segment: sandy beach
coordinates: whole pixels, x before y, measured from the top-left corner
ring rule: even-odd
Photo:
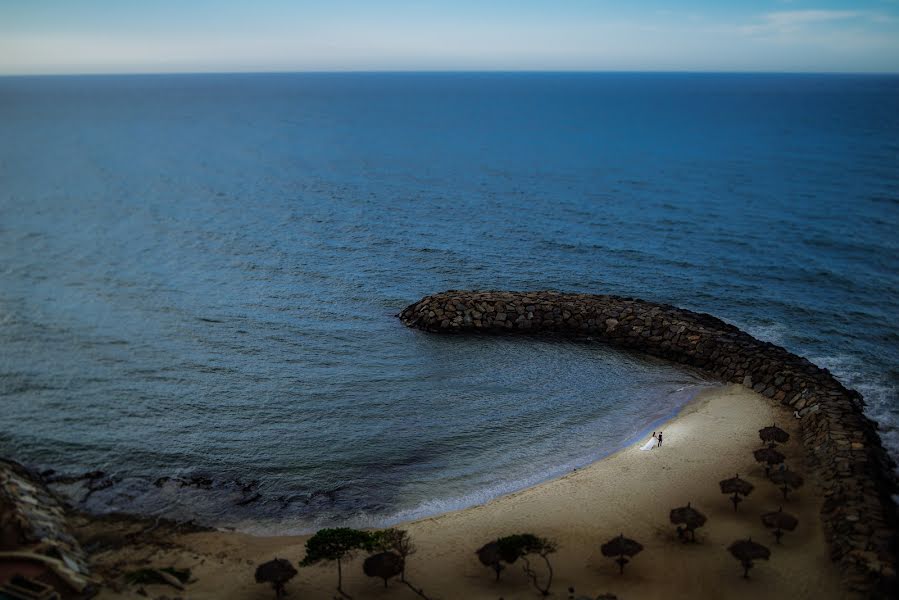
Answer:
[[[432,598],[456,599],[539,598],[516,563],[505,571],[498,583],[473,552],[486,542],[511,533],[530,532],[558,541],[560,550],[551,557],[555,572],[553,597],[567,597],[570,585],[587,597],[612,592],[622,599],[771,598],[842,598],[837,572],[830,562],[818,515],[820,508],[812,473],[805,468],[794,418],[776,403],[742,387],[733,385],[703,392],[664,428],[664,446],[650,451],[639,450],[645,440],[565,476],[479,506],[402,525],[419,549],[409,560],[406,576]],[[204,532],[181,534],[162,528],[136,538],[126,537],[135,524],[114,520],[82,521],[77,532],[85,546],[101,548],[92,556],[97,571],[116,581],[104,589],[99,598],[143,598],[138,586],[125,585],[120,575],[141,567],[190,567],[196,580],[180,592],[169,586],[147,585],[143,591],[150,598],[240,599],[273,598],[270,587],[254,583],[254,566],[278,556],[296,564],[303,558],[306,536],[261,537],[229,532]],[[757,430],[775,421],[794,435],[783,449],[789,465],[806,477],[806,485],[785,501],[754,460],[751,452],[760,446]],[[411,591],[395,582],[385,589],[381,580],[364,576],[359,557],[344,566],[344,590],[355,598],[415,598]],[[303,568],[287,586],[291,598],[335,598],[336,567],[329,565]],[[689,503],[709,516],[694,545],[680,542],[668,518],[669,509]],[[771,561],[758,561],[749,580],[743,580],[740,564],[725,550],[732,541],[749,536],[772,549]],[[599,545],[621,532],[645,546],[620,576],[613,561],[601,555]],[[761,514],[781,507],[799,517],[799,527],[778,546],[759,520]],[[727,497],[720,493],[717,482],[738,473],[756,485],[755,489],[736,513]]]

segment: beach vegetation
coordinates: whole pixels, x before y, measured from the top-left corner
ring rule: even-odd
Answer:
[[[542,596],[549,596],[553,577],[553,571],[549,556],[557,551],[559,545],[552,540],[540,537],[530,533],[524,533],[501,537],[496,542],[500,559],[510,564],[519,559],[523,561],[523,570],[532,584]],[[541,585],[539,574],[531,563],[530,557],[540,557],[545,564],[546,572],[545,581]]]
[[[300,565],[308,566],[325,562],[336,562],[338,570],[338,580],[337,591],[346,598],[352,598],[342,590],[342,561],[351,559],[358,550],[371,550],[373,542],[372,534],[349,528],[326,528],[319,531],[308,540],[305,546],[306,554]]]
[[[428,599],[422,588],[418,588],[407,579],[405,569],[408,557],[414,554],[417,550],[407,531],[395,528],[391,528],[371,533],[372,548],[382,554],[392,554],[399,559],[396,563],[400,571],[390,577],[399,575],[400,581],[421,598]],[[386,586],[388,578],[384,580]],[[386,566],[383,572],[387,573]],[[388,559],[377,559],[383,561]]]
[[[381,551],[393,551],[404,559],[416,552],[416,548],[407,531],[400,529],[391,528],[371,533],[372,548]]]

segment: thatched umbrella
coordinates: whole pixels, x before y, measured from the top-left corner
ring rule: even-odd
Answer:
[[[765,463],[765,467],[766,475],[769,475],[771,466],[784,463],[785,456],[777,450],[771,447],[766,447],[764,448],[758,449],[753,452],[756,462]]]
[[[691,535],[691,541],[695,541],[695,529],[704,525],[707,519],[705,515],[691,506],[690,501],[686,506],[673,509],[670,512],[670,519],[671,523],[676,525],[683,524],[685,529],[678,528],[679,537],[682,537],[684,531],[689,531]]]
[[[736,511],[739,503],[743,500],[740,496],[748,496],[754,488],[753,484],[740,478],[738,474],[734,477],[729,479],[723,480],[719,482],[721,493],[726,494],[733,494],[731,500],[734,505],[734,510]]]
[[[748,572],[753,566],[753,561],[760,559],[768,560],[770,556],[770,551],[767,547],[752,541],[751,537],[745,540],[740,540],[736,541],[729,546],[728,550],[736,559],[740,561],[744,569],[744,578],[748,578]]]
[[[276,594],[276,598],[281,598],[284,593],[284,585],[298,573],[298,572],[287,559],[280,559],[276,558],[257,567],[255,574],[255,579],[257,583],[271,583]]]
[[[615,561],[619,566],[622,575],[624,567],[629,561],[626,556],[632,557],[643,550],[643,546],[634,540],[624,537],[622,533],[601,546],[601,551],[604,556],[611,557],[618,557]]]
[[[759,436],[762,441],[772,446],[776,443],[784,443],[789,440],[790,436],[787,432],[773,424],[771,426],[765,427],[759,430]]]
[[[404,560],[399,554],[390,551],[386,551],[372,555],[365,559],[363,566],[364,574],[370,577],[379,577],[383,579],[385,587],[387,587],[389,578],[400,575],[403,571],[404,567]]]
[[[804,479],[798,474],[786,468],[782,468],[772,472],[769,477],[772,482],[779,486],[785,499],[787,498],[788,491],[797,489],[803,485]]]
[[[778,545],[785,531],[792,531],[798,526],[798,519],[794,516],[788,513],[782,512],[782,505],[778,511],[763,514],[761,518],[763,525],[770,529],[774,529],[774,534]]]
[[[494,569],[496,576],[496,580],[498,581],[500,577],[500,573],[504,567],[501,562],[500,550],[497,542],[493,541],[486,544],[476,551],[479,560],[483,565]]]

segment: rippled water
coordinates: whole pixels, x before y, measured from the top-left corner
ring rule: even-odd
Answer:
[[[899,236],[899,77],[725,75],[355,74],[0,78],[0,453],[65,473],[102,468],[118,482],[88,497],[92,509],[128,508],[231,525],[258,518],[300,531],[324,523],[382,523],[468,505],[582,465],[645,433],[708,382],[673,366],[593,345],[543,340],[436,337],[404,329],[393,315],[424,294],[451,288],[554,289],[633,295],[707,311],[814,360],[863,393],[893,452],[899,452]],[[210,490],[153,481],[161,476],[211,477]]]

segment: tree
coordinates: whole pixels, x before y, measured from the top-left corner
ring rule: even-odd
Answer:
[[[394,552],[405,560],[409,556],[418,551],[405,530],[391,528],[380,531],[371,534],[372,544],[372,548],[383,552],[390,551]]]
[[[497,540],[498,553],[501,559],[511,564],[518,558],[522,559],[524,571],[536,589],[544,596],[548,596],[553,577],[553,570],[548,556],[557,551],[558,545],[553,541],[546,538],[541,538],[529,533],[524,533],[504,537]],[[534,555],[541,557],[545,563],[548,575],[544,586],[540,585],[538,575],[532,566],[528,557]]]
[[[346,598],[352,598],[342,590],[342,559],[351,559],[357,550],[370,550],[372,546],[372,534],[348,528],[328,528],[320,530],[305,543],[306,555],[300,565],[307,566],[317,564],[323,561],[336,561],[338,566],[338,582],[337,591]]]
[[[379,550],[382,554],[389,553],[399,557],[400,570],[399,574],[401,582],[408,587],[420,597],[426,599],[428,598],[423,591],[423,589],[415,587],[411,582],[406,579],[405,569],[408,557],[418,551],[405,530],[391,528],[371,534],[372,538],[372,545],[373,549]]]

